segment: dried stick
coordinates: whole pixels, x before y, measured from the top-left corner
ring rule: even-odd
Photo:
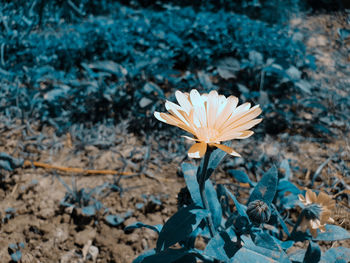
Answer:
[[[40,162],[32,161],[34,162],[27,160],[23,162],[23,167],[34,166],[40,168],[48,169],[52,169],[64,172],[78,173],[87,174],[113,174],[128,175],[132,175],[136,173],[128,172],[121,172],[114,170],[93,170],[89,169],[89,170],[81,168],[77,168],[58,166],[52,165]]]

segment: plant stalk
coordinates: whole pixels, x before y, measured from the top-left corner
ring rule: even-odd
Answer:
[[[301,223],[305,215],[305,213],[303,209],[299,216],[296,223],[295,224],[290,235],[291,238],[293,239],[297,229]]]
[[[205,184],[207,172],[208,165],[211,154],[213,150],[213,149],[208,147],[208,148],[205,154],[204,159],[203,165],[198,178],[196,179],[198,180],[200,193],[203,206],[203,208],[210,212],[208,201],[206,197],[205,188]],[[211,215],[208,215],[206,219],[209,230],[211,237],[214,237],[216,231],[213,222]]]

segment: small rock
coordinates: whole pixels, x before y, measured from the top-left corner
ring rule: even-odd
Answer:
[[[88,253],[90,256],[91,254],[92,261],[95,263],[97,259],[97,257],[99,253],[99,249],[95,246],[90,246]]]
[[[143,97],[139,102],[139,106],[142,108],[144,108],[148,106],[153,103],[153,101],[145,97]]]
[[[60,263],[77,263],[78,261],[77,255],[74,250],[71,250],[69,251],[62,256],[60,260]]]
[[[148,250],[149,248],[148,243],[146,239],[142,239],[141,244],[141,245],[143,249],[144,250]]]
[[[135,242],[139,241],[140,238],[138,234],[137,233],[134,233],[127,235],[127,242],[133,243],[137,243]]]
[[[127,226],[132,224],[138,221],[136,219],[135,217],[131,217],[129,218],[124,221],[124,225]]]
[[[54,234],[54,238],[56,243],[61,244],[59,243],[64,243],[68,238],[69,236],[68,225],[64,224],[62,228],[61,227],[56,229],[55,233]]]
[[[96,236],[96,230],[94,229],[88,228],[84,230],[76,233],[75,238],[75,243],[81,246],[83,246],[85,245],[87,240],[94,240]]]

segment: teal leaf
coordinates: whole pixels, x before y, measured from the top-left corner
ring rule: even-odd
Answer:
[[[245,172],[240,170],[239,170],[232,169],[228,170],[228,173],[238,181],[238,182],[243,183],[249,183],[250,186],[253,186],[257,183],[252,182],[248,176]]]
[[[277,189],[279,193],[279,195],[283,195],[287,192],[288,192],[292,193],[296,195],[301,194],[301,192],[294,184],[289,181],[285,179],[279,181]]]
[[[289,261],[287,254],[277,245],[274,245],[275,249],[268,249],[269,245],[264,244],[265,248],[261,246],[260,245],[263,245],[263,239],[260,239],[259,243],[259,246],[257,245],[252,241],[250,237],[245,236],[241,236],[242,240],[243,240],[244,246],[243,248],[245,248],[251,251],[255,254],[260,254],[261,256],[269,258],[270,261],[265,262],[269,262],[290,263],[290,259]],[[271,241],[269,240],[268,242],[273,242],[276,244],[273,240]],[[266,241],[267,240],[265,235],[264,237]],[[249,262],[251,261],[247,261],[245,262]]]
[[[132,262],[135,263],[162,263],[166,262],[169,263],[176,263],[174,262],[181,263],[196,263],[196,258],[194,255],[190,254],[190,251],[186,249],[182,248],[183,249],[167,249],[163,251],[153,254],[151,254],[143,258],[142,261]]]
[[[206,180],[209,179],[212,174],[214,171],[222,161],[226,155],[226,152],[223,151],[219,149],[215,149],[211,154],[208,164],[205,181]],[[204,159],[203,157],[198,170],[197,177],[198,179],[200,175],[201,174],[204,161]],[[226,145],[230,143],[224,143]]]
[[[266,204],[270,206],[273,200],[276,193],[278,177],[278,175],[276,167],[272,167],[265,173],[264,174],[261,179],[255,187],[253,191],[250,196],[248,203],[249,203],[256,200],[261,200],[265,202]]]
[[[254,243],[258,246],[263,247],[267,249],[278,251],[282,251],[281,247],[280,247],[270,235],[264,232],[260,232],[258,233],[254,233]]]
[[[232,199],[236,207],[236,209],[240,216],[244,216],[245,217],[249,220],[247,215],[246,212],[246,207],[240,203],[238,201],[234,195],[226,188],[224,187],[225,190],[227,195]]]
[[[321,250],[317,243],[310,241],[306,252],[303,261],[303,263],[316,263],[320,261],[321,255]]]
[[[342,247],[333,247],[335,248],[331,248],[324,253],[322,255],[320,263],[347,263],[350,258],[350,248]]]
[[[234,256],[229,262],[232,263],[252,262],[257,263],[265,263],[268,262],[275,263],[279,262],[275,260],[261,254],[255,251],[242,247]]]
[[[295,261],[295,263],[299,263],[303,262],[304,256],[305,258],[306,250],[304,249],[299,249],[295,251],[294,251],[288,255],[290,260],[294,263]]]
[[[106,222],[113,226],[117,226],[124,222],[124,218],[122,216],[118,215],[107,215],[105,218]]]
[[[11,259],[15,262],[19,262],[21,260],[22,254],[20,250],[19,250],[15,251],[15,252],[11,254]]]
[[[92,216],[96,214],[96,210],[94,205],[90,205],[90,206],[83,207],[82,209],[82,213],[87,216]]]
[[[280,167],[284,172],[285,177],[286,179],[290,179],[293,175],[288,161],[289,160],[285,159],[281,162]]]
[[[318,241],[337,241],[341,240],[350,239],[350,233],[342,227],[334,225],[325,225],[326,231],[322,233],[323,232],[319,232],[316,238],[313,238],[313,240]]]
[[[187,163],[183,163],[182,166],[184,177],[187,187],[191,195],[193,202],[198,206],[203,207],[198,184],[196,177],[197,167]],[[207,198],[212,219],[215,227],[217,227],[221,224],[222,214],[222,210],[221,206],[217,197],[217,193],[210,179],[205,182],[205,191]]]
[[[181,165],[187,187],[191,195],[191,197],[195,205],[202,207],[203,207],[199,189],[199,187],[196,176],[197,171],[197,167],[189,163],[184,163]]]
[[[198,226],[205,217],[208,216],[209,212],[197,206],[192,205],[190,206],[181,208],[178,212],[173,215],[165,224],[160,232],[156,247],[156,251],[159,252],[166,249],[180,241],[183,241],[191,235],[191,234]]]
[[[148,257],[156,254],[156,253],[155,249],[150,249],[152,250],[148,250],[143,253],[140,255],[135,259],[134,259],[132,263],[142,263],[144,259]]]
[[[231,237],[230,236],[226,231],[221,231],[223,232],[217,232],[215,236],[210,240],[205,249],[204,254],[213,258],[214,259],[222,261],[229,261],[229,260],[235,253],[239,248],[236,243],[233,242]]]
[[[144,227],[152,230],[158,233],[158,234],[160,233],[162,229],[162,225],[161,224],[157,225],[148,225],[141,222],[136,222],[134,223],[129,225],[124,228],[124,231],[129,231],[135,229]]]
[[[209,207],[212,218],[215,228],[216,228],[221,225],[222,215],[222,210],[221,206],[217,197],[217,193],[210,179],[208,179],[205,183],[205,191]]]

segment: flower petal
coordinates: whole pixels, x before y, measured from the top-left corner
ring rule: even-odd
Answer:
[[[255,106],[249,110],[249,111],[238,118],[234,120],[234,127],[236,127],[242,125],[242,124],[254,119],[255,118],[260,115],[262,111],[258,104]]]
[[[154,115],[157,119],[170,125],[176,126],[190,133],[194,134],[194,133],[193,129],[184,124],[182,121],[173,116],[169,114],[165,113],[154,112]]]
[[[235,109],[232,113],[227,121],[224,125],[224,126],[228,126],[230,125],[238,119],[243,115],[248,112],[251,106],[251,103],[247,102],[243,104],[242,104]]]
[[[253,135],[254,133],[253,131],[247,130],[248,131],[244,131],[240,132],[243,133],[239,136],[234,139],[245,139]]]
[[[193,141],[200,141],[198,139],[187,136],[183,135],[182,137],[184,137],[186,139]]]
[[[307,203],[308,204],[315,203],[317,200],[316,195],[312,190],[308,189],[306,192],[305,196]]]
[[[255,119],[247,122],[241,125],[234,128],[232,128],[236,131],[244,131],[249,129],[260,123],[262,120],[262,118],[258,119]]]
[[[226,132],[223,134],[219,134],[221,135],[217,136],[216,141],[222,142],[223,141],[228,141],[236,138],[242,135],[242,132],[238,132],[233,130],[230,130]]]
[[[188,156],[191,158],[199,158],[203,157],[205,153],[207,148],[207,144],[203,142],[198,142],[200,143],[195,143],[195,144],[191,146],[188,152]]]
[[[193,89],[190,93],[190,99],[193,106],[194,112],[194,123],[198,128],[201,127],[206,127],[207,125],[207,123],[206,112],[203,98],[201,96],[197,90]]]
[[[213,143],[211,144],[210,145],[210,146],[214,146],[220,149],[233,156],[240,157],[241,157],[241,155],[233,150],[231,147],[221,144]]]
[[[180,91],[176,91],[175,94],[177,100],[179,104],[187,114],[189,114],[192,107],[192,105],[187,94],[183,93]]]
[[[219,129],[227,120],[235,109],[238,103],[238,98],[234,96],[231,96],[227,98],[225,105],[222,110],[223,111],[219,111],[219,108],[217,114],[217,119],[215,123],[215,129]]]
[[[189,124],[188,122],[180,112],[180,111],[184,111],[181,107],[174,103],[169,101],[166,101],[165,106],[168,111],[173,115],[179,119],[188,126],[189,126]]]
[[[209,93],[207,103],[207,127],[211,128],[212,127],[213,129],[216,120],[216,116],[218,108],[219,98],[217,91],[213,90]]]

